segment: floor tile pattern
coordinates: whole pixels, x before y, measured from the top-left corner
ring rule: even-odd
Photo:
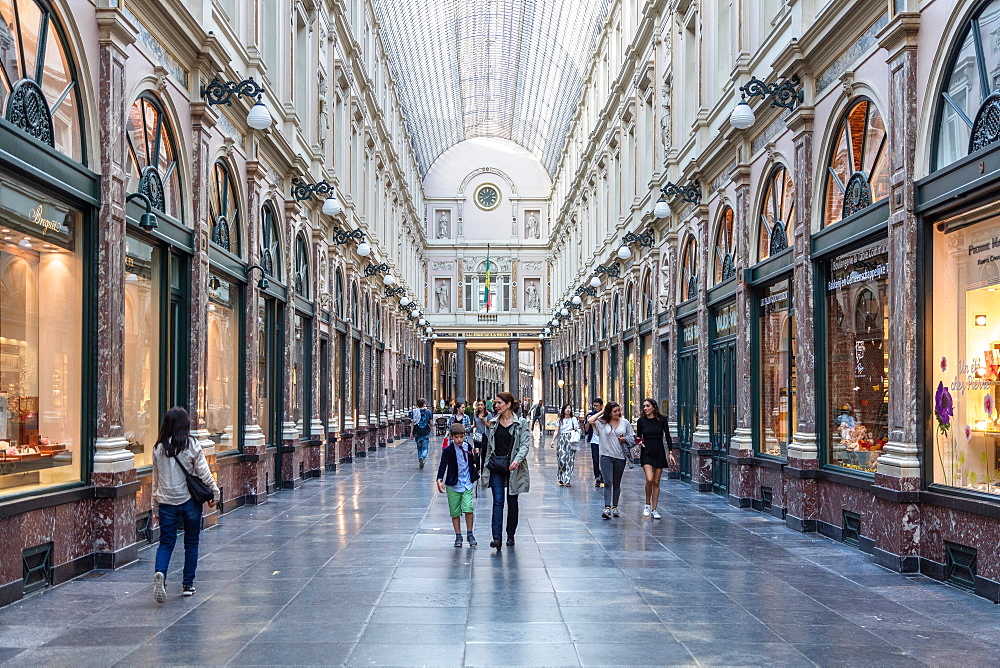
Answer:
[[[150,592],[154,548],[143,550],[137,563],[114,572],[90,574],[0,610],[0,662],[4,665],[604,665],[975,666],[1000,664],[999,609],[992,603],[927,579],[892,573],[872,564],[867,555],[820,537],[793,532],[772,517],[732,508],[719,496],[695,493],[677,481],[664,482],[661,522],[641,519],[642,473],[626,471],[621,519],[601,520],[602,499],[589,478],[590,458],[579,457],[574,486],[562,489],[555,482],[555,450],[540,447],[531,451],[532,492],[522,500],[517,545],[498,554],[488,548],[490,506],[482,492],[477,500],[479,549],[454,549],[446,499],[433,490],[434,465],[418,471],[412,441],[340,467],[339,471],[223,517],[219,525],[203,534],[197,596],[185,600],[178,595],[182,548],[176,549],[168,582],[168,602],[156,605]]]

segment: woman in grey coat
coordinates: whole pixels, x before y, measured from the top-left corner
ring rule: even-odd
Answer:
[[[514,545],[519,511],[518,496],[529,491],[529,474],[526,458],[533,442],[528,421],[515,415],[516,398],[508,392],[499,392],[492,404],[497,415],[489,424],[485,459],[488,468],[494,457],[500,459],[506,457],[508,464],[506,470],[489,470],[489,474],[482,477],[484,489],[492,489],[493,502],[491,546],[500,552],[502,545],[503,514],[505,499],[508,507],[506,531],[508,546]]]

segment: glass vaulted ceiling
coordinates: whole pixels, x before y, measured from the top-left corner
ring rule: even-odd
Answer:
[[[393,65],[393,77],[398,84],[420,171],[424,175],[435,159],[453,144],[475,137],[498,137],[512,140],[535,154],[553,176],[578,102],[596,42],[611,0],[373,0],[383,39]]]

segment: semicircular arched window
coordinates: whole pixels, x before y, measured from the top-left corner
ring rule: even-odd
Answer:
[[[345,295],[343,274],[340,268],[338,267],[335,273],[335,305],[336,313],[339,318],[343,319],[345,315],[345,308],[344,299]]]
[[[714,285],[730,280],[736,276],[734,235],[734,210],[727,205],[720,216],[715,238],[713,257],[714,267]]]
[[[972,152],[1000,141],[1000,72],[998,58],[998,37],[1000,29],[1000,0],[983,3],[970,17],[951,53],[951,59],[938,101],[938,113],[935,128],[932,172],[957,161]]]
[[[295,247],[295,273],[294,280],[295,294],[305,299],[310,299],[309,255],[308,245],[304,236],[301,232],[296,236]]]
[[[47,3],[36,0],[0,0],[0,104],[4,118],[29,135],[77,161],[86,164],[86,150],[81,108],[79,103],[76,71],[64,30]]]
[[[762,261],[783,251],[788,248],[788,227],[792,224],[794,212],[794,188],[790,172],[783,166],[779,166],[772,171],[768,180],[760,215],[757,261]]]
[[[602,307],[601,330],[601,339],[605,339],[608,338],[608,306],[606,301]]]
[[[351,302],[350,307],[352,319],[352,323],[356,327],[360,324],[359,315],[359,299],[356,284],[351,286]]]
[[[260,252],[260,264],[265,274],[277,280],[282,280],[282,257],[280,245],[280,237],[278,221],[278,217],[273,206],[268,202],[262,209],[261,217]]]
[[[630,284],[626,292],[625,307],[625,327],[629,328],[633,326],[635,321],[635,307],[634,309],[635,302],[634,295],[635,293],[634,286]]]
[[[654,310],[654,298],[652,284],[652,277],[650,272],[647,272],[644,277],[642,287],[642,316],[643,320],[650,318],[653,314]]]
[[[698,284],[697,243],[695,237],[689,235],[682,250],[680,269],[681,267],[680,286],[680,301],[684,302],[697,296]]]
[[[620,331],[620,299],[617,293],[613,297],[612,314],[612,336],[617,335]]]
[[[236,186],[229,169],[222,162],[217,162],[213,169],[212,189],[209,205],[209,212],[211,224],[211,241],[221,248],[237,256],[241,255],[240,230],[241,221]]]
[[[133,169],[133,174],[138,180],[137,192],[146,196],[154,208],[178,220],[182,219],[180,176],[176,158],[176,147],[169,121],[158,100],[150,95],[144,95],[133,102],[126,121],[126,132],[129,156]]]
[[[827,168],[827,175],[824,225],[831,225],[860,211],[889,195],[889,182],[887,164],[887,140],[884,120],[875,105],[867,99],[861,99],[851,106],[843,117],[834,136],[834,145]]]

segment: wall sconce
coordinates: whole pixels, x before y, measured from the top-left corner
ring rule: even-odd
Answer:
[[[385,287],[384,292],[384,297],[389,297],[400,296],[405,294],[405,290],[401,285],[396,287]]]
[[[564,307],[562,311],[567,315],[570,313],[567,309],[572,309],[579,310],[583,307],[581,305],[582,301],[579,297],[575,297],[571,300],[564,301],[563,305]]]
[[[252,107],[247,116],[247,124],[252,128],[258,130],[268,129],[272,122],[272,117],[262,101],[263,87],[254,81],[252,77],[239,82],[225,81],[216,75],[208,85],[202,85],[200,93],[209,105],[225,104],[231,106],[233,96],[256,98],[256,102]]]
[[[561,378],[557,380],[557,384],[560,389],[564,387],[565,383],[564,379]]]
[[[793,76],[792,78],[779,82],[767,83],[755,77],[751,78],[746,85],[740,87],[741,100],[731,114],[730,123],[735,128],[741,130],[751,127],[755,121],[755,116],[747,101],[747,98],[760,97],[769,97],[771,101],[770,107],[779,107],[792,110],[805,99],[798,76]]]
[[[219,289],[221,285],[219,278],[212,274],[208,280],[208,285],[209,289],[214,291]]]
[[[333,236],[334,243],[337,245],[344,245],[354,240],[359,242],[356,252],[361,257],[368,257],[371,252],[370,246],[365,240],[365,234],[359,229],[351,231],[342,231],[339,227],[334,229]],[[326,207],[326,202],[323,206]]]
[[[578,287],[575,291],[575,295],[579,296],[586,295],[592,297],[597,297],[597,292],[596,288],[600,286],[600,279],[595,276],[591,280],[588,286],[584,286]],[[596,280],[596,285],[593,284]]]
[[[342,212],[342,207],[335,193],[334,186],[325,180],[310,184],[295,176],[292,180],[291,194],[297,201],[312,200],[314,194],[326,195],[326,199],[323,204],[322,211],[325,215],[331,216],[336,216]]]
[[[637,234],[629,231],[625,236],[621,245],[617,251],[617,257],[622,260],[628,260],[631,256],[630,245],[635,244],[645,248],[652,248],[655,238],[651,229],[642,234]]]
[[[682,201],[697,205],[701,203],[701,188],[698,180],[692,180],[692,182],[685,186],[676,185],[672,182],[668,182],[660,189],[661,195],[654,208],[654,216],[661,219],[667,217],[670,213],[670,208],[666,198],[680,197]]]
[[[246,273],[246,277],[249,282],[251,272],[254,270],[260,270],[261,274],[261,278],[257,281],[257,287],[261,290],[267,290],[269,286],[269,281],[264,275],[264,268],[260,265],[254,265],[247,268]]]
[[[380,274],[390,275],[391,268],[384,262],[379,264],[370,264],[365,267],[365,276],[368,277],[374,276]],[[386,283],[390,285],[393,283]]]
[[[976,327],[987,327],[987,314],[977,314],[974,318],[974,323]]]
[[[620,267],[616,262],[615,264],[603,265],[599,265],[595,270],[595,276],[606,275],[612,278],[620,278]],[[594,279],[591,280],[591,285],[594,285]],[[598,286],[600,282],[598,278]]]
[[[140,216],[139,226],[146,231],[150,231],[157,228],[158,225],[156,217],[152,212],[152,203],[147,195],[140,193],[131,193],[126,198],[126,203],[135,200],[139,200],[145,208],[145,212]]]

